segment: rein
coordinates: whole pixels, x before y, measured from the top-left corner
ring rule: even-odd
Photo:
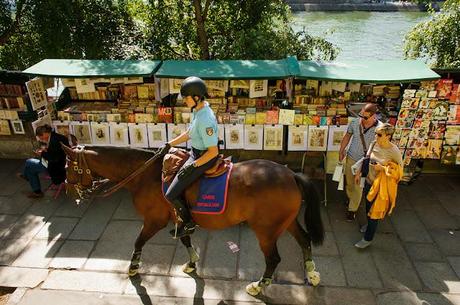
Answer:
[[[94,186],[95,182],[86,160],[84,152],[85,148],[84,146],[78,146],[76,150],[77,157],[77,161],[73,161],[74,164],[73,169],[79,177],[79,182],[74,184],[76,190],[81,198],[84,191],[83,184],[84,174],[88,175],[91,186],[87,187],[92,189],[89,191],[91,192],[98,189],[110,181],[107,179],[103,180],[98,186]],[[162,155],[160,154],[156,154],[152,157],[143,163],[144,164],[122,180],[115,185],[105,190],[100,194],[93,196],[95,197],[104,198],[110,196],[135,178],[144,171],[156,160]]]

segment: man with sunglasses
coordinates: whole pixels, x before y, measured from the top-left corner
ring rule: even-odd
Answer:
[[[354,220],[362,198],[362,189],[360,185],[355,183],[354,177],[351,168],[356,162],[366,155],[371,142],[375,139],[375,129],[379,122],[377,119],[376,114],[378,108],[376,104],[370,103],[366,103],[358,115],[359,117],[351,122],[348,126],[347,132],[342,140],[339,153],[339,161],[343,161],[345,158],[345,173],[346,191],[348,199],[348,208],[346,216],[347,221],[352,221]],[[348,144],[350,144],[348,150],[346,150]]]

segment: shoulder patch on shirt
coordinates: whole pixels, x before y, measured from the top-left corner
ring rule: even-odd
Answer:
[[[212,136],[214,132],[213,128],[212,127],[208,127],[207,129],[206,127],[206,132],[208,136]]]

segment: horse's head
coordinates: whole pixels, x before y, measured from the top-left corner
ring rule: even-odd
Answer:
[[[86,150],[84,146],[78,146],[74,148],[71,148],[61,143],[63,149],[67,156],[66,167],[66,183],[68,192],[73,186],[73,188],[81,199],[83,199],[84,192],[93,189],[93,175],[91,170],[87,161],[87,156],[91,153],[95,152]]]

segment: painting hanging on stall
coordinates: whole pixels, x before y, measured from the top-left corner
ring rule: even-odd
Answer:
[[[133,147],[148,147],[148,139],[147,124],[143,123],[128,123],[129,134],[130,140],[130,146]]]
[[[92,122],[91,125],[92,140],[92,144],[97,145],[106,145],[110,144],[110,140],[109,125],[107,122],[102,122],[98,123],[96,122]]]
[[[244,149],[249,150],[262,150],[263,148],[263,134],[264,126],[262,125],[245,125],[244,132]]]
[[[329,129],[329,133],[328,146],[327,150],[330,151],[339,151],[342,140],[345,135],[347,131],[348,126],[346,125],[341,125],[339,126],[330,126]]]
[[[109,122],[110,145],[115,146],[124,147],[129,146],[128,125],[127,123],[123,123],[111,122],[110,124]]]
[[[71,126],[72,134],[76,137],[78,144],[92,144],[91,137],[90,122],[71,122],[70,124]]]
[[[309,126],[308,139],[308,143],[307,150],[310,151],[326,151],[327,147],[328,127],[329,126],[318,126],[311,125]]]
[[[297,126],[289,126],[288,133],[288,150],[291,151],[306,151],[307,149],[308,131],[308,126],[304,125],[301,125]]]
[[[29,97],[33,110],[36,110],[47,105],[47,98],[45,89],[42,78],[35,78],[25,83],[27,84],[26,85],[27,89],[29,96]]]
[[[173,78],[169,79],[169,93],[172,94],[176,94],[180,93],[181,86],[183,81],[183,79],[171,79]]]
[[[147,126],[148,131],[149,147],[152,148],[158,148],[165,144],[167,141],[167,135],[166,124],[164,123],[148,123]]]
[[[268,93],[268,80],[250,80],[250,86],[249,97],[251,98],[262,97],[266,97]]]
[[[263,149],[266,150],[275,150],[279,151],[282,150],[283,146],[283,125],[265,125],[264,128],[264,145]]]
[[[23,124],[21,120],[12,120],[11,122],[13,129],[14,134],[25,134],[25,132]]]
[[[63,121],[57,120],[59,121],[52,121],[52,125],[56,132],[63,135],[68,136],[69,136],[70,132],[70,122],[68,121]]]
[[[172,124],[167,124],[167,132],[169,141],[179,136],[187,130],[187,125],[185,124],[174,124],[170,123]],[[179,145],[176,146],[185,148],[187,147],[187,143],[183,143]]]
[[[226,149],[242,149],[244,146],[244,125],[236,124],[224,124],[225,128],[224,132],[225,132]]]

